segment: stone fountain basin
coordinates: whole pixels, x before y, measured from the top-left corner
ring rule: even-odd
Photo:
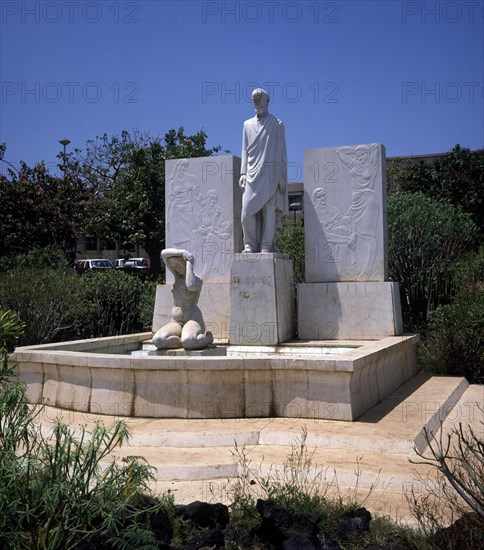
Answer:
[[[217,346],[217,355],[207,355],[200,352],[172,355],[166,353],[151,355],[129,354],[154,335],[149,332],[130,335],[23,347],[18,347],[10,359],[10,364],[18,364],[18,378],[26,384],[29,402],[83,412],[136,417],[177,418],[240,418],[273,417],[355,420],[413,377],[417,371],[415,348],[419,335],[398,336],[369,341],[357,340],[295,341],[277,346]]]

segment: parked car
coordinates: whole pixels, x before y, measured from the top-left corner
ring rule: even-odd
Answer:
[[[80,260],[75,264],[75,268],[78,273],[81,274],[88,270],[99,270],[114,269],[114,266],[110,260],[106,259],[83,259],[85,260]]]
[[[123,264],[120,268],[128,271],[132,271],[149,270],[150,266],[150,261],[146,258],[131,258],[124,260]]]
[[[128,260],[125,258],[120,258],[116,259],[114,265],[116,270],[117,269],[121,269],[124,267],[125,263]]]

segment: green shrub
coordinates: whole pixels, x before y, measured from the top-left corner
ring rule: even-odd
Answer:
[[[448,203],[431,199],[420,193],[404,193],[388,197],[388,229],[389,271],[391,279],[399,282],[400,286],[403,318],[406,329],[419,329],[426,323],[429,313],[439,306],[450,302],[456,292],[456,285],[452,270],[453,263],[467,252],[475,242],[478,231],[470,216]]]
[[[439,374],[464,376],[472,383],[484,383],[484,288],[472,292],[459,295],[453,304],[439,307],[430,317],[427,334],[419,348],[419,364],[427,371]]]
[[[155,303],[156,289],[157,283],[147,281],[144,285],[140,300],[139,311],[140,309],[140,323],[142,331],[151,331],[152,327],[153,318]]]
[[[15,313],[0,311],[0,475],[0,548],[44,550],[65,550],[73,548],[98,532],[112,538],[111,548],[115,548],[129,535],[130,547],[140,547],[134,543],[149,539],[149,517],[161,509],[172,509],[172,498],[153,500],[149,497],[148,482],[153,479],[152,470],[140,457],[129,457],[120,462],[109,458],[110,453],[129,438],[125,423],[118,422],[110,430],[98,423],[90,433],[82,426],[79,438],[66,425],[57,423],[51,435],[46,435],[35,422],[42,412],[42,408],[28,406],[25,386],[15,381],[15,367],[9,367],[7,361],[7,348],[12,348],[22,331],[22,324]]]
[[[484,283],[484,246],[481,246],[478,251],[471,254],[456,262],[452,267],[453,275],[459,290],[459,292],[469,292],[483,287]]]
[[[70,339],[77,336],[77,319],[79,300],[79,279],[67,270],[42,267],[37,269],[17,268],[7,272],[0,273],[0,308],[16,311],[25,325],[25,331],[20,341],[22,345],[38,344]]]
[[[293,262],[293,266],[294,282],[295,284],[304,282],[305,270],[305,240],[304,228],[300,222],[298,222],[294,225],[285,225],[282,230],[277,233],[275,243],[276,249],[283,253],[286,253]]]
[[[6,255],[0,258],[0,273],[19,269],[35,271],[46,268],[59,269],[68,270],[69,266],[68,262],[65,257],[63,251],[55,245],[39,248],[35,248],[25,253],[14,256],[10,256]]]
[[[87,273],[81,277],[82,309],[80,316],[80,334],[85,338],[112,336],[137,332],[143,330],[143,323],[141,319],[141,302],[147,283],[142,282],[138,277],[127,274],[117,270],[110,270],[106,272],[95,272]]]

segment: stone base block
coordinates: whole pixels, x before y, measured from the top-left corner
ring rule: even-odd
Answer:
[[[231,276],[230,305],[230,324],[229,343],[237,345],[270,345],[285,342],[295,337],[295,311],[292,264],[287,255],[278,253],[270,253],[251,254],[243,253],[234,255]]]
[[[318,340],[349,339],[375,340],[391,336],[401,335],[403,331],[398,284],[390,282],[346,282],[344,283],[304,283],[298,285],[298,335],[299,339]]]

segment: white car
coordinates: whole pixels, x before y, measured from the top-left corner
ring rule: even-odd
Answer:
[[[86,259],[76,262],[75,267],[76,271],[81,274],[88,270],[97,270],[114,269],[114,266],[110,260],[106,259]]]
[[[131,258],[124,260],[123,266],[120,266],[121,269],[130,270],[148,270],[150,267],[150,263],[149,259],[145,258]]]

